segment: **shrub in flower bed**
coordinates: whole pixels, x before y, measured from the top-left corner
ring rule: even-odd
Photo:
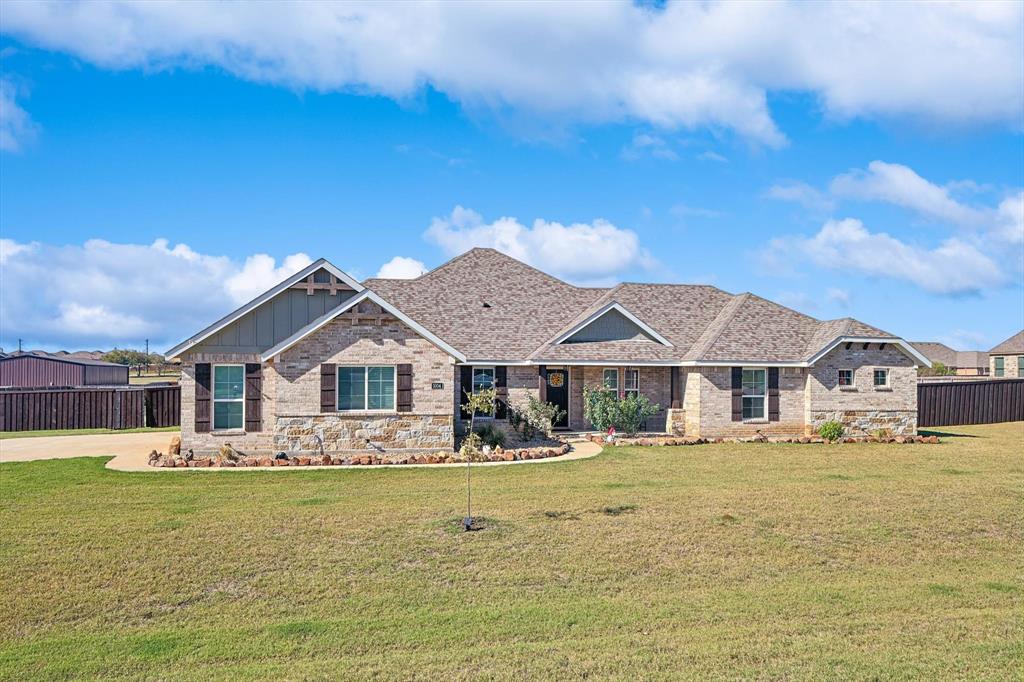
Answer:
[[[305,455],[278,457],[241,456],[236,460],[215,457],[186,459],[180,456],[166,456],[153,450],[149,458],[149,466],[161,468],[232,468],[286,466],[350,466],[428,464],[453,463],[465,462],[459,454],[448,451],[402,455],[390,455],[379,453],[357,453],[345,455]],[[556,445],[506,450],[500,447],[485,455],[482,461],[503,462],[542,459],[563,455],[570,451],[569,443],[561,443]]]

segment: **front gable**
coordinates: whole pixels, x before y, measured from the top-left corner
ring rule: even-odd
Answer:
[[[617,302],[611,302],[575,325],[556,339],[554,344],[596,343],[614,341],[631,341],[648,342],[668,347],[673,345],[655,330]]]
[[[320,259],[285,280],[165,353],[171,359],[185,352],[238,353],[260,353],[283,341],[313,321],[350,300],[364,289],[362,285],[324,259]]]

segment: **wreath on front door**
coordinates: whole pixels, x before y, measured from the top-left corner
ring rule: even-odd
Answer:
[[[564,374],[560,372],[549,374],[548,379],[549,386],[555,388],[561,388],[564,384]]]

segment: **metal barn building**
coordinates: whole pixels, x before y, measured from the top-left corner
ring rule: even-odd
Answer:
[[[41,388],[55,386],[67,387],[82,386],[120,386],[129,384],[128,366],[97,360],[56,356],[35,351],[34,353],[15,353],[0,358],[0,388]]]

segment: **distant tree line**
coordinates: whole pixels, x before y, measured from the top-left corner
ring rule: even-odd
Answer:
[[[125,365],[137,372],[137,376],[141,376],[144,369],[148,373],[151,369],[155,368],[158,375],[162,376],[171,366],[161,354],[155,353],[146,354],[142,351],[130,349],[115,349],[101,356],[104,361]]]

